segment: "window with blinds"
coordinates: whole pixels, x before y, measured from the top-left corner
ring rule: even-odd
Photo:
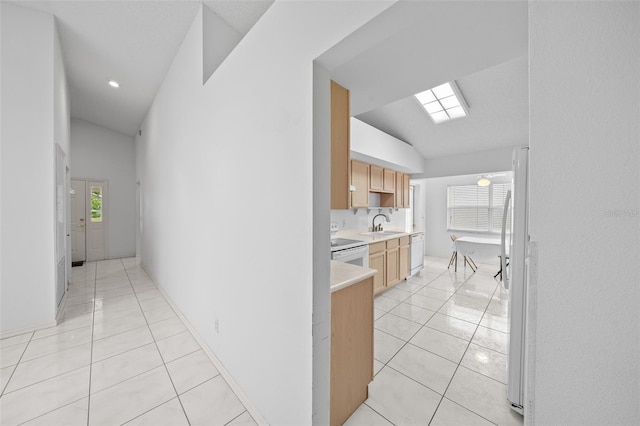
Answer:
[[[507,192],[511,187],[511,183],[496,183],[485,187],[474,185],[448,186],[447,191],[447,213],[448,219],[447,226],[449,230],[484,232],[501,232],[504,204]],[[507,221],[507,229],[510,229],[510,212]]]

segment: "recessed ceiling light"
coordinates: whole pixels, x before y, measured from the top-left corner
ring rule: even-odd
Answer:
[[[414,95],[416,99],[429,115],[436,124],[451,120],[457,118],[468,116],[468,108],[455,82],[448,82],[436,87],[419,93]]]
[[[108,83],[111,87],[115,88],[119,88],[120,86],[118,82],[114,80],[109,80]]]

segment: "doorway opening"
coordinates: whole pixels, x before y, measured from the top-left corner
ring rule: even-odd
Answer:
[[[72,178],[71,183],[71,230],[72,266],[78,266],[87,261],[103,260],[107,258],[107,232],[109,215],[108,214],[108,181],[97,179],[82,179]]]

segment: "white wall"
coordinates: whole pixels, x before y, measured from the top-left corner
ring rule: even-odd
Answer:
[[[640,149],[640,2],[539,2],[530,2],[530,190],[530,234],[539,251],[537,278],[533,283],[529,297],[537,300],[532,319],[530,358],[533,362],[529,396],[534,407],[528,407],[527,422],[531,424],[629,425],[640,423],[640,319],[640,226]]]
[[[107,233],[108,249],[107,258],[113,258],[131,257],[136,255],[136,215],[135,206],[136,198],[135,155],[134,138],[80,119],[71,119],[71,178],[82,178],[104,179],[108,180],[108,222]]]
[[[498,237],[494,234],[453,231],[447,231],[447,187],[454,185],[467,185],[476,184],[478,177],[475,175],[450,176],[437,178],[414,180],[413,182],[419,185],[422,191],[422,198],[425,209],[425,220],[424,224],[425,234],[425,255],[443,257],[447,258],[451,256],[452,250],[451,234],[461,237],[466,235],[473,236],[487,236]],[[496,177],[491,179],[493,183],[510,182],[511,180],[512,172],[504,172],[505,176]],[[484,262],[492,262],[497,263],[497,259],[478,259]]]
[[[275,2],[202,87],[202,16],[198,16],[183,43],[142,125],[142,136],[137,138],[138,177],[142,192],[142,260],[148,271],[179,307],[270,424],[309,424],[312,419],[312,373],[312,344],[313,250],[321,250],[322,244],[313,245],[315,208],[313,189],[314,167],[328,167],[328,156],[313,158],[313,59],[389,5],[381,2]],[[319,292],[329,292],[329,281],[317,282]],[[318,220],[326,233],[326,219]],[[328,198],[323,211],[329,211]],[[329,251],[328,236],[324,248]]]
[[[417,179],[475,174],[481,174],[488,171],[505,170],[510,170],[511,166],[513,147],[502,148],[446,157],[441,157],[430,159],[426,159],[424,165],[424,173],[411,174],[413,179]],[[523,141],[517,146],[526,146],[528,141]]]
[[[55,142],[59,142],[64,151],[68,146],[68,96],[59,47],[55,44],[56,33],[53,16],[23,8],[6,2],[1,2],[1,104],[2,108],[0,170],[1,229],[0,234],[1,259],[0,272],[0,330],[3,332],[50,323],[55,320],[55,172]]]
[[[370,125],[352,117],[350,123],[350,138],[351,158],[365,162],[378,165],[400,171],[404,173],[420,173],[424,172],[424,159],[414,147]]]
[[[393,209],[384,208],[380,209],[373,209],[369,213],[367,209],[347,210],[331,210],[331,222],[337,223],[340,230],[365,230],[365,228],[371,228],[373,219],[379,212],[389,216],[390,222],[386,222],[382,217],[376,219],[376,224],[382,224],[384,228],[388,229],[397,228],[405,228],[407,224],[411,225],[410,221],[406,221],[406,213],[407,209]]]

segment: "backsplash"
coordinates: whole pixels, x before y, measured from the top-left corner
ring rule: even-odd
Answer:
[[[371,227],[373,217],[379,213],[383,213],[387,215],[391,221],[387,222],[381,217],[376,220],[376,224],[381,223],[384,228],[405,228],[406,222],[406,209],[391,209],[391,214],[389,207],[380,209],[374,209],[367,213],[368,209],[357,209],[355,215],[353,210],[331,210],[331,222],[337,223],[340,231],[351,229],[363,229]]]

